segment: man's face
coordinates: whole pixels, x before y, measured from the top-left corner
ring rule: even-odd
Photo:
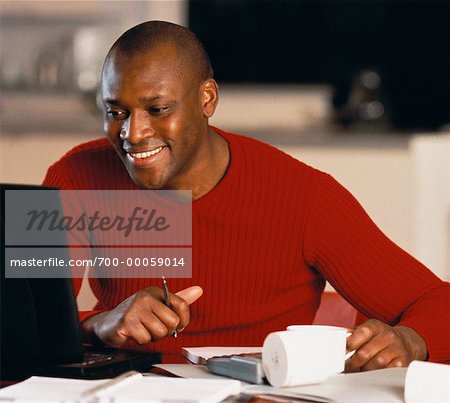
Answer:
[[[105,110],[104,121],[104,131],[115,148],[134,182],[146,189],[190,189],[197,172],[201,167],[207,142],[208,130],[207,118],[202,107],[202,83],[195,77],[188,76],[193,71],[182,65],[175,49],[169,45],[161,45],[149,52],[128,57],[119,53],[111,57],[105,66],[102,78],[102,96]]]

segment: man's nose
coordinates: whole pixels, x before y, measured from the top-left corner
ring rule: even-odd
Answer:
[[[150,117],[144,112],[136,112],[131,114],[125,122],[122,128],[121,134],[120,136],[122,140],[126,140],[130,143],[134,144],[138,144],[146,138],[151,137],[155,134],[153,123]]]

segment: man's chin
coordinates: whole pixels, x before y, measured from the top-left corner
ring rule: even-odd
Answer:
[[[130,174],[131,178],[135,184],[141,188],[151,190],[156,190],[163,189],[165,185],[165,181],[146,178],[141,178],[138,176]]]
[[[167,178],[161,175],[161,167],[157,169],[145,167],[138,167],[134,166],[125,158],[123,162],[130,177],[135,184],[139,187],[144,189],[155,190],[162,189],[166,186]],[[159,173],[159,175],[155,175],[155,173]]]

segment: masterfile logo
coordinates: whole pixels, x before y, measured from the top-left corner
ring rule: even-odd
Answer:
[[[128,237],[132,231],[163,231],[171,227],[166,222],[166,217],[157,215],[157,210],[139,207],[135,207],[129,217],[117,215],[113,217],[102,215],[98,209],[90,216],[85,213],[78,216],[73,216],[61,215],[61,211],[55,210],[51,211],[47,210],[33,210],[27,213],[31,217],[25,230],[30,231],[35,227],[39,232],[46,228],[53,231],[69,231],[75,229],[79,230],[100,231],[109,231],[111,230],[124,231],[124,236]]]

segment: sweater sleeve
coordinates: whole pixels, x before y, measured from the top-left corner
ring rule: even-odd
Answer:
[[[314,184],[314,194],[305,234],[304,253],[307,264],[319,271],[345,299],[367,316],[379,319],[390,324],[409,326],[422,336],[427,345],[430,361],[448,362],[450,358],[450,343],[449,330],[450,326],[449,301],[450,290],[449,283],[442,281],[422,264],[390,240],[372,221],[362,207],[352,195],[329,175],[319,173]]]
[[[61,162],[58,162],[49,167],[49,168],[44,179],[43,184],[45,186],[52,187],[56,188],[60,190],[73,190],[79,188],[71,182],[70,177],[71,176],[66,174],[66,170]],[[105,311],[108,309],[95,309],[97,310],[81,311],[79,313],[79,317],[81,322],[94,315]],[[75,277],[72,279],[74,288],[75,295],[78,296],[82,285],[83,278]]]

